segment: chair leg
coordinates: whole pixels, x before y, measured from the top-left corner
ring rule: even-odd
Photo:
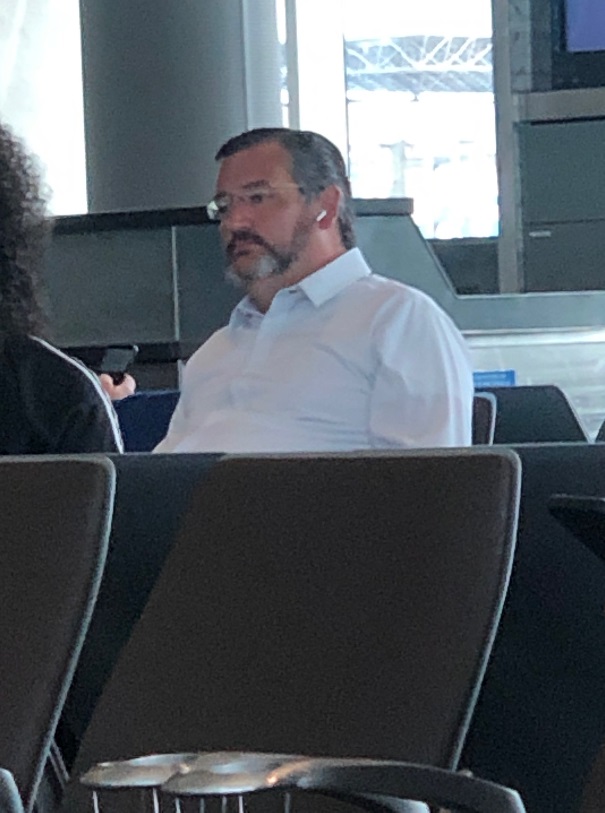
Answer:
[[[35,813],[54,813],[59,809],[69,776],[60,749],[53,738],[48,758],[45,764],[43,774],[36,795],[34,806]]]

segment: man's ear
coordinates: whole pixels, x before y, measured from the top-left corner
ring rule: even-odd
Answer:
[[[337,221],[340,208],[340,204],[342,193],[340,189],[335,185],[331,185],[324,190],[318,197],[318,202],[320,207],[315,219],[321,229],[329,229],[335,221]]]

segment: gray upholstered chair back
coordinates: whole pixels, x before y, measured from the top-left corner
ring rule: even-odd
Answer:
[[[485,389],[496,396],[497,404],[494,444],[514,444],[544,442],[586,442],[588,437],[572,405],[560,388],[553,385],[530,385],[510,387],[490,387]]]
[[[498,621],[511,567],[518,509],[519,463],[513,452],[466,449],[352,456],[225,458],[215,465],[197,491],[176,544],[91,719],[73,770],[76,775],[96,762],[155,752],[231,749],[395,758],[445,767],[455,767]],[[88,793],[74,783],[68,791],[66,810],[86,809],[90,802]]]
[[[472,425],[472,445],[489,445],[493,444],[496,417],[497,403],[495,394],[486,392],[478,392],[474,394],[473,402]]]
[[[106,553],[114,490],[114,470],[112,464],[104,458],[83,460],[64,458],[5,458],[0,461],[0,604],[0,765],[13,773],[27,810],[31,807],[42,768],[82,643],[98,587]]]

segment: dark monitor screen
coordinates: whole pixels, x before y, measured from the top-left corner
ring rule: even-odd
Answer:
[[[605,0],[550,0],[551,18],[551,50],[550,57],[552,85],[541,89],[549,90],[605,87]],[[533,38],[534,60],[536,65],[547,65],[549,60],[545,59],[543,38],[537,36]]]
[[[565,0],[565,47],[567,51],[572,53],[598,51],[605,51],[605,2],[601,0]]]

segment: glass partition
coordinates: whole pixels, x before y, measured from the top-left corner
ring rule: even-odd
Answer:
[[[284,45],[284,69],[289,68],[284,99],[291,125],[319,131],[333,139],[348,157],[354,196],[362,198],[412,197],[415,203],[414,219],[426,238],[490,237],[498,232],[498,200],[492,54],[491,0],[470,0],[456,4],[448,0],[425,0],[421,3],[403,3],[399,0],[285,0],[276,0]]]
[[[40,159],[50,194],[51,211],[55,214],[74,214],[87,212],[79,4],[78,0],[2,0],[0,11],[0,116]]]

